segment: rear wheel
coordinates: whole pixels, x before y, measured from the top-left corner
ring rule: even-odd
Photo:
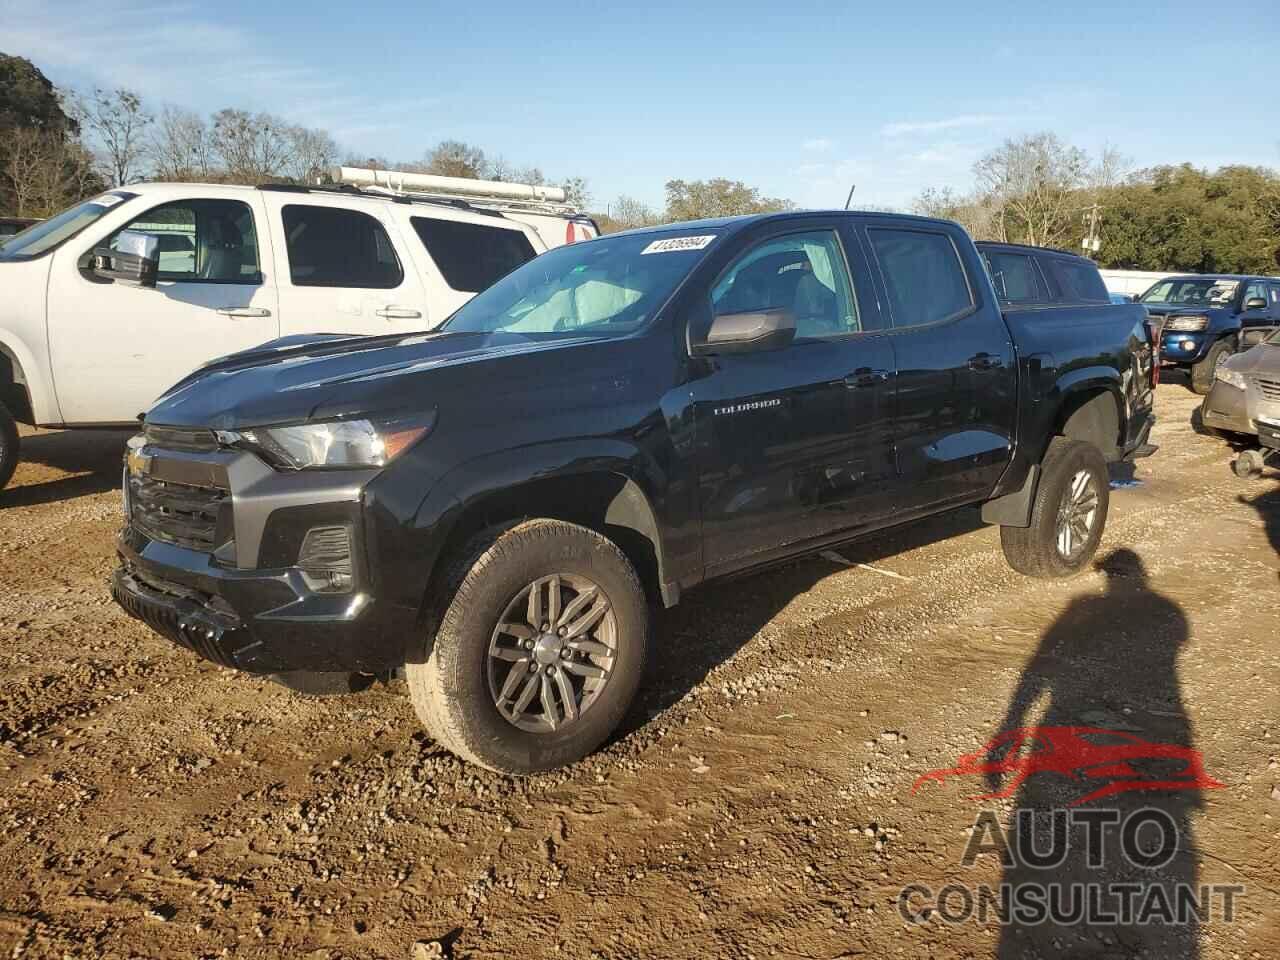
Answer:
[[[11,478],[17,465],[20,451],[20,442],[16,422],[4,404],[0,403],[0,489],[3,489]]]
[[[1203,360],[1191,366],[1190,378],[1193,391],[1200,395],[1207,395],[1212,388],[1216,372],[1219,366],[1235,353],[1235,341],[1231,338],[1225,338],[1214,343]]]
[[[1001,539],[1004,555],[1012,568],[1025,575],[1043,578],[1061,578],[1074,576],[1086,567],[1095,553],[1104,529],[1109,505],[1109,479],[1106,463],[1100,451],[1091,444],[1056,436],[1041,465],[1041,477],[1033,505],[1031,523],[1029,527],[1001,527]]]
[[[471,543],[456,560],[437,605],[439,625],[434,636],[417,638],[406,653],[406,674],[412,701],[421,720],[438,743],[465,759],[504,774],[529,774],[570,764],[593,752],[613,732],[633,700],[647,659],[650,626],[648,606],[641,583],[628,559],[615,544],[591,529],[543,518],[488,532]]]

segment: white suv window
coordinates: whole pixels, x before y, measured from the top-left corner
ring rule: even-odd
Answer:
[[[248,205],[239,201],[215,199],[192,199],[168,203],[148,210],[121,229],[150,234],[159,239],[158,279],[163,281],[256,284],[261,282],[256,234],[252,212]],[[113,249],[120,231],[116,231],[107,242]]]
[[[388,289],[399,287],[404,279],[403,270],[386,230],[376,218],[360,211],[326,206],[290,204],[283,207],[282,214],[292,285],[301,286]]]
[[[414,230],[450,287],[455,290],[474,293],[482,291],[517,267],[534,258],[536,252],[522,230],[435,218],[414,216],[410,218]]]

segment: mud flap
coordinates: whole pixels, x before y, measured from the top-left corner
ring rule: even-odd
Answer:
[[[1031,522],[1031,513],[1041,471],[1040,464],[1034,464],[1029,468],[1026,480],[1019,490],[984,503],[981,509],[981,519],[988,524],[1017,527],[1029,527]]]

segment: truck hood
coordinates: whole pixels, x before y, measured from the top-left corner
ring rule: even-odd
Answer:
[[[313,335],[288,337],[215,360],[193,372],[161,396],[145,417],[152,424],[232,430],[268,425],[397,412],[410,378],[429,376],[444,369],[487,362],[539,352],[569,349],[591,338],[545,339],[503,332],[460,333],[440,332],[367,337]]]

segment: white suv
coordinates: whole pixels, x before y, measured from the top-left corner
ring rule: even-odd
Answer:
[[[9,480],[17,460],[18,440],[14,421],[56,427],[131,425],[165,389],[208,360],[285,336],[308,333],[374,334],[431,329],[494,280],[555,244],[595,235],[594,223],[579,215],[559,213],[560,231],[536,229],[541,220],[457,200],[372,194],[349,187],[260,187],[157,183],[112,190],[12,237],[0,249],[0,488]],[[154,288],[114,280],[94,251],[113,247],[125,229],[155,238],[147,242],[157,261]]]

